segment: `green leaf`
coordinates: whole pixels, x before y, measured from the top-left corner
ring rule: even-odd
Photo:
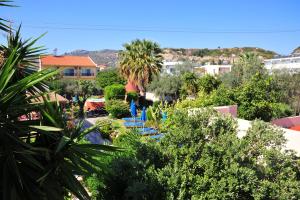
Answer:
[[[49,126],[29,126],[29,127],[40,130],[52,132],[59,132],[63,130],[63,129],[55,127]]]

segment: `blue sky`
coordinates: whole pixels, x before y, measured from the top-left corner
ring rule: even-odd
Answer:
[[[35,37],[45,32],[48,32],[38,43],[44,45],[50,53],[56,47],[59,53],[79,49],[93,50],[108,49],[121,49],[123,44],[137,38],[144,38],[156,41],[163,47],[190,48],[207,48],[252,46],[270,49],[282,54],[288,54],[295,48],[300,45],[300,0],[294,0],[167,0],[111,0],[107,1],[95,0],[15,0],[15,4],[21,7],[13,8],[1,8],[1,17],[11,20],[15,26],[22,22],[23,26],[22,32],[24,37]],[[4,42],[5,38],[2,33],[0,37],[0,42]]]

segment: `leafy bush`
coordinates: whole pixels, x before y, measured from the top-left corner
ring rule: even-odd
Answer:
[[[108,113],[114,118],[121,118],[129,115],[129,105],[125,102],[121,100],[110,100],[105,103],[105,108]]]
[[[287,104],[281,103],[273,103],[271,106],[273,111],[272,116],[273,119],[275,119],[291,116],[293,113],[292,109]]]
[[[221,84],[221,81],[215,77],[211,75],[208,75],[208,74],[204,76],[199,79],[198,84],[199,90],[209,94],[210,93],[214,90],[218,88]]]
[[[138,100],[139,95],[138,94],[137,92],[128,92],[127,95],[127,99],[126,97],[127,102],[131,102],[133,99],[134,101]]]
[[[124,99],[125,97],[125,87],[123,85],[119,84],[115,84],[105,87],[104,94],[106,102],[107,101],[113,99]]]
[[[96,121],[96,124],[103,138],[110,139],[110,134],[114,132],[112,124],[112,121],[108,119],[101,119]]]
[[[232,118],[222,115],[210,109],[204,109],[200,112],[190,116],[186,110],[176,110],[168,119],[169,126],[160,142],[151,142],[137,134],[133,130],[120,136],[114,140],[114,145],[124,148],[127,151],[114,152],[110,158],[98,156],[99,161],[104,164],[106,171],[102,171],[92,177],[93,181],[87,184],[95,199],[231,199],[235,200],[242,199],[300,199],[299,160],[294,153],[283,151],[285,139],[281,131],[261,121],[254,121],[251,128],[247,132],[246,136],[242,138],[237,138],[236,121]]]
[[[120,84],[124,85],[125,84],[125,80],[119,74],[117,69],[108,69],[110,70],[105,70],[98,72],[96,79],[97,85],[101,88],[103,89],[108,86],[115,84]]]

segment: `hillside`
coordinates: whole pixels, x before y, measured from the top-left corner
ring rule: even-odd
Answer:
[[[189,60],[194,62],[203,64],[207,62],[215,63],[216,64],[227,63],[231,63],[238,58],[239,55],[243,53],[250,52],[254,52],[258,54],[262,59],[273,58],[276,54],[275,52],[259,48],[250,47],[236,48],[226,48],[210,49],[204,48],[206,49],[180,49],[168,48],[164,49],[164,59],[177,61],[178,60]]]
[[[103,49],[105,50],[93,51],[81,50],[77,50],[67,53],[64,54],[67,55],[71,55],[86,56],[90,56],[95,63],[99,65],[104,65],[112,67],[115,67],[117,62],[118,56],[118,50]]]
[[[241,53],[250,52],[256,52],[260,56],[265,59],[274,57],[276,53],[272,51],[266,50],[260,48],[248,47],[241,48],[228,48],[210,49],[204,48],[206,49],[199,49],[195,48],[191,49],[178,48],[163,48],[163,56],[165,60],[174,61],[187,61],[187,60],[201,64],[208,62],[215,63],[215,64],[219,63],[230,63],[238,57]],[[106,50],[93,51],[81,50],[77,50],[64,54],[67,55],[74,55],[89,56],[99,65],[103,64],[110,67],[114,67],[117,65],[118,55],[118,50],[104,49]]]
[[[298,47],[297,48],[293,50],[292,54],[300,54],[300,46]]]

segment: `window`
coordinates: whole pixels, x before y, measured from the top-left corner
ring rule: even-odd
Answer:
[[[63,74],[65,76],[75,76],[75,70],[72,68],[66,68],[68,69],[64,69]]]
[[[94,76],[93,70],[89,68],[85,68],[81,69],[81,76]]]

